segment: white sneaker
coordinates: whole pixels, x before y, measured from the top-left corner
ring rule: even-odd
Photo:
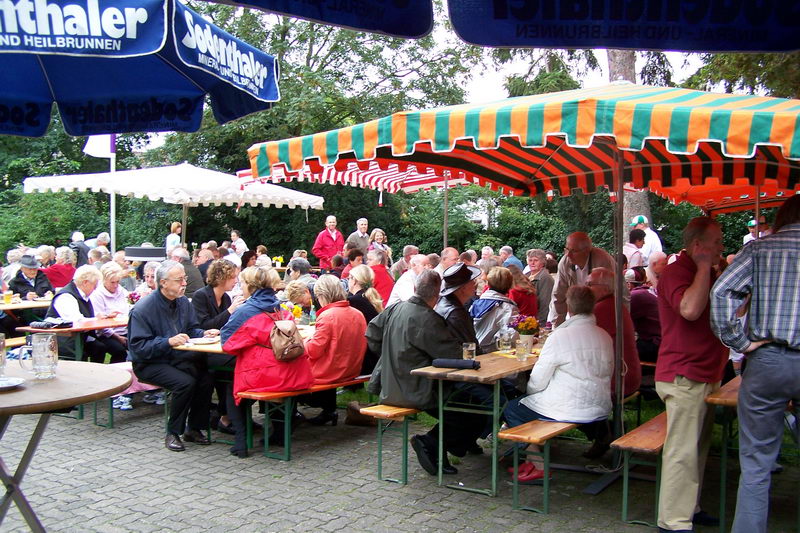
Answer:
[[[120,396],[113,399],[112,406],[114,409],[125,410],[132,410],[133,408],[130,397],[126,396]]]
[[[142,400],[146,403],[158,405],[163,405],[165,402],[165,391],[157,391],[157,392],[145,394]]]

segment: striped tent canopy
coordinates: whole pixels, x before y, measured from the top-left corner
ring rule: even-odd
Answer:
[[[737,179],[731,184],[725,185],[717,178],[707,178],[702,184],[693,184],[690,180],[681,178],[670,187],[662,187],[659,183],[654,181],[650,183],[650,191],[669,200],[673,203],[687,202],[699,207],[708,214],[719,214],[754,209],[757,202],[760,209],[779,207],[787,198],[795,194],[800,194],[800,189],[791,190],[779,187],[777,181],[773,179],[767,179],[757,187],[745,178]]]
[[[706,185],[724,195],[723,188],[744,182],[754,186],[774,182],[777,188],[790,192],[800,188],[800,100],[796,100],[615,83],[607,86],[508,99],[490,104],[454,106],[430,110],[401,112],[363,124],[306,136],[256,144],[248,150],[252,174],[257,180],[276,175],[278,180],[298,179],[347,184],[395,192],[440,186],[452,182],[488,186],[509,195],[530,196],[546,192],[567,195],[576,189],[591,193],[599,187],[614,189],[614,170],[618,155],[624,159],[623,180],[637,189],[672,190],[682,184]]]

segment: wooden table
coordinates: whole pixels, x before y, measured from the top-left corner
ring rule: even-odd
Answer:
[[[40,319],[32,312],[37,309],[48,309],[52,301],[52,298],[44,299],[27,300],[23,299],[17,303],[8,304],[2,303],[2,299],[0,297],[0,310],[7,312],[14,316],[16,311],[21,311],[25,314],[28,322]]]
[[[446,486],[454,489],[480,493],[492,496],[497,496],[498,474],[498,439],[500,412],[500,380],[505,377],[532,369],[538,358],[537,354],[529,356],[525,362],[518,361],[515,356],[498,352],[493,352],[475,357],[481,364],[481,368],[476,370],[440,368],[429,366],[412,370],[410,374],[438,380],[439,437],[438,458],[438,484],[441,485],[443,481],[442,467],[444,454],[444,426],[443,422],[444,414],[447,409],[444,394],[444,381],[451,381],[484,384],[493,386],[493,402],[491,411],[493,423],[492,428],[493,435],[492,446],[492,472],[491,476],[492,484],[491,489],[482,489],[467,487],[460,484],[451,484]],[[486,409],[469,409],[459,406],[458,411],[482,414],[487,414]]]
[[[722,450],[720,458],[720,508],[719,512],[720,528],[720,532],[724,533],[726,530],[726,515],[727,475],[727,464],[733,418],[735,417],[735,411],[738,405],[738,395],[742,380],[741,376],[737,376],[715,392],[706,397],[706,403],[715,406],[722,406],[727,408],[726,412],[722,418]]]
[[[131,382],[130,373],[108,365],[73,361],[59,361],[56,378],[49,380],[36,380],[17,365],[7,364],[6,375],[26,378],[25,384],[14,389],[0,392],[0,440],[5,433],[14,414],[40,414],[39,420],[19,463],[13,474],[0,457],[0,476],[6,491],[0,502],[0,525],[4,519],[12,501],[16,504],[32,532],[45,532],[44,528],[21,489],[20,485],[42,437],[53,411],[68,409],[77,405],[109,397],[127,388]]]
[[[219,354],[225,354],[222,348],[221,341],[216,341],[218,342],[207,344],[202,344],[188,343],[175,347],[174,349],[182,351],[190,351],[202,353]],[[305,339],[313,335],[316,327],[312,326],[298,325],[298,329],[302,338]]]

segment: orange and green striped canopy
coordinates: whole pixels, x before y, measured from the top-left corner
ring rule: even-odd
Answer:
[[[550,191],[568,194],[576,188],[591,193],[599,186],[614,187],[615,158],[621,153],[624,160],[623,179],[636,188],[672,187],[682,179],[698,186],[710,178],[725,186],[744,180],[754,185],[770,180],[789,192],[800,188],[800,100],[728,94],[617,83],[608,86],[507,99],[491,104],[454,106],[420,111],[406,111],[358,125],[300,137],[256,144],[248,150],[253,177],[265,179],[278,167],[286,180],[296,176],[319,181],[333,169],[345,176],[358,176],[358,171],[371,172],[372,179],[341,178],[342,182],[394,192],[420,189],[421,180],[428,186],[442,185],[445,179],[488,186],[509,194],[528,196]],[[382,180],[376,168],[396,178]]]

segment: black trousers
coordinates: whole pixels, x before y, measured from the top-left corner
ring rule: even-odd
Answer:
[[[444,415],[443,430],[443,439],[446,452],[462,458],[466,453],[468,448],[475,444],[476,439],[481,435],[485,426],[491,422],[491,417],[487,415],[454,411],[446,411]],[[454,401],[478,405],[491,406],[493,397],[492,388],[484,385],[462,383],[458,383],[455,391],[449,399]],[[438,440],[439,424],[438,423],[424,436],[427,445],[431,451],[438,451]],[[438,419],[438,408],[425,410],[427,414]]]
[[[178,436],[185,431],[187,424],[189,429],[204,431],[208,427],[211,398],[213,390],[211,377],[208,372],[206,359],[204,355],[187,352],[188,357],[169,363],[133,363],[133,369],[135,374],[140,381],[162,387],[171,392],[170,410],[167,431]]]
[[[218,402],[217,407],[217,411],[220,416],[227,416],[229,400],[232,399],[232,392],[233,370],[228,371],[224,370],[210,370],[214,388],[217,393]],[[207,354],[208,367],[230,367],[232,370],[235,365],[235,357],[225,354]]]
[[[106,354],[107,353],[111,355],[110,363],[114,363],[125,362],[127,358],[127,347],[113,337],[99,337],[86,343],[84,349],[85,360],[98,363],[104,363]]]

